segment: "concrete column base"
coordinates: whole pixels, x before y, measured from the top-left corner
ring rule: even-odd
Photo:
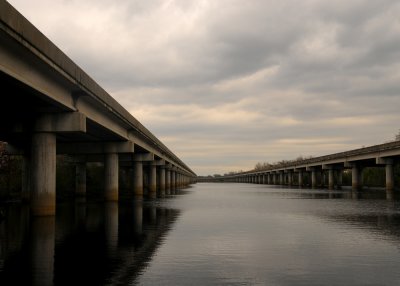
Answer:
[[[139,197],[143,197],[143,164],[141,161],[137,161],[135,162],[134,173],[134,195]]]
[[[361,171],[359,167],[355,165],[352,168],[352,190],[355,191],[359,191],[361,188]]]
[[[149,197],[152,198],[156,198],[157,190],[157,183],[156,170],[156,166],[157,165],[153,164],[149,166]]]
[[[313,170],[311,172],[311,186],[314,190],[317,186],[317,179],[316,172],[317,171]]]
[[[105,174],[105,180],[104,197],[105,201],[118,201],[118,179],[119,171],[118,158],[118,154],[116,153],[107,153],[109,154],[105,154],[104,170]]]
[[[303,187],[303,175],[302,171],[299,171],[298,176],[298,183],[299,187]]]
[[[386,190],[389,191],[393,191],[394,187],[394,179],[393,164],[386,164],[385,168],[386,178]]]
[[[161,197],[165,196],[165,188],[166,182],[165,169],[164,167],[160,167],[159,169],[159,173],[157,177],[158,179],[158,188],[159,194]]]
[[[171,173],[169,169],[166,169],[165,176],[165,192],[168,196],[170,194],[171,186]]]
[[[31,175],[31,211],[33,215],[38,216],[55,215],[56,209],[56,135],[52,133],[35,133],[32,138],[31,163],[30,173]]]
[[[334,171],[335,170],[332,169],[328,170],[328,188],[329,190],[333,190],[334,188]]]

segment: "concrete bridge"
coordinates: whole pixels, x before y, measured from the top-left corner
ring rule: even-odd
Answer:
[[[7,2],[0,0],[0,83],[2,88],[0,122],[0,140],[8,142],[12,146],[9,150],[24,157],[23,184],[23,197],[31,201],[31,210],[34,215],[55,215],[56,169],[56,154],[72,154],[76,160],[76,193],[84,196],[86,188],[86,162],[104,162],[105,175],[104,199],[108,201],[118,201],[118,183],[119,165],[134,169],[134,193],[139,197],[143,195],[143,171],[148,172],[150,195],[155,196],[157,189],[161,195],[172,189],[179,188],[194,182],[196,174],[160,141],[58,48]]]
[[[393,165],[395,161],[400,159],[400,141],[387,143],[353,150],[309,159],[294,161],[278,165],[273,165],[261,170],[254,170],[227,176],[223,176],[215,178],[203,178],[201,181],[233,182],[262,184],[285,185],[296,185],[300,187],[304,185],[304,178],[306,174],[310,179],[312,188],[318,187],[318,177],[324,181],[322,174],[327,174],[328,180],[328,188],[332,189],[336,186],[341,188],[342,182],[342,175],[344,170],[351,170],[352,188],[355,192],[362,188],[361,173],[363,168],[368,167],[381,167],[385,168],[386,178],[386,189],[391,192],[394,187],[394,180]]]

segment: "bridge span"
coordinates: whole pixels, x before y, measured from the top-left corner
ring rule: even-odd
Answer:
[[[168,191],[195,182],[196,174],[158,139],[57,47],[5,0],[0,0],[0,81],[2,89],[0,121],[0,139],[12,146],[11,151],[24,156],[23,185],[23,197],[31,201],[31,212],[35,215],[55,215],[56,169],[56,154],[68,154],[74,156],[76,163],[76,193],[84,196],[86,188],[86,162],[103,162],[105,173],[104,199],[110,201],[118,200],[118,183],[119,165],[134,169],[134,193],[139,197],[143,195],[143,171],[149,179],[149,194],[155,196],[158,190],[161,195]]]
[[[394,163],[400,159],[400,140],[388,143],[382,144],[329,155],[307,159],[294,161],[277,165],[272,165],[262,170],[255,170],[213,178],[204,178],[198,181],[210,181],[233,182],[262,184],[285,185],[296,185],[302,187],[304,184],[304,178],[306,174],[310,179],[312,188],[316,188],[318,184],[318,178],[322,178],[321,173],[327,174],[328,180],[328,188],[331,189],[342,186],[342,175],[344,170],[351,170],[352,188],[355,192],[362,188],[361,172],[364,167],[384,167],[386,179],[386,190],[393,191],[394,187],[394,176],[393,167]]]

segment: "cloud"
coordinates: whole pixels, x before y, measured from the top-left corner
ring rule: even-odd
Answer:
[[[385,142],[393,138],[398,129],[400,98],[400,20],[400,5],[398,1],[386,0],[377,2],[364,0],[327,2],[320,0],[288,1],[195,0],[113,1],[41,0],[33,1],[11,0],[11,4],[17,8],[161,140],[199,174],[218,173],[251,168],[259,161],[275,161],[295,158],[299,155],[318,155]]]

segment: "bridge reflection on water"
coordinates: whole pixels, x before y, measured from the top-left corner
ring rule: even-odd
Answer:
[[[76,201],[72,203],[64,203],[57,206],[57,217],[30,217],[29,206],[11,205],[6,208],[7,215],[4,221],[0,223],[0,285],[78,285],[90,285],[119,284],[123,285],[134,283],[137,276],[145,268],[171,226],[180,214],[178,210],[164,208],[159,205],[159,201],[136,201],[132,203],[119,204],[115,202],[99,203],[88,203]]]
[[[38,217],[30,215],[28,206],[13,204],[6,206],[7,216],[0,223],[0,285],[134,285],[139,284],[188,285],[219,285],[220,279],[230,281],[234,285],[252,284],[252,280],[267,282],[274,276],[278,285],[346,285],[344,281],[356,281],[355,285],[366,285],[362,283],[370,278],[372,268],[380,274],[372,282],[400,281],[400,272],[391,270],[400,262],[400,201],[397,194],[389,194],[383,190],[356,192],[339,190],[334,191],[275,187],[250,184],[204,183],[165,199],[99,203],[80,201],[58,203],[56,216]],[[329,273],[333,280],[326,284],[326,277]],[[298,272],[287,272],[292,267],[297,267]],[[231,267],[232,271],[224,272]]]

